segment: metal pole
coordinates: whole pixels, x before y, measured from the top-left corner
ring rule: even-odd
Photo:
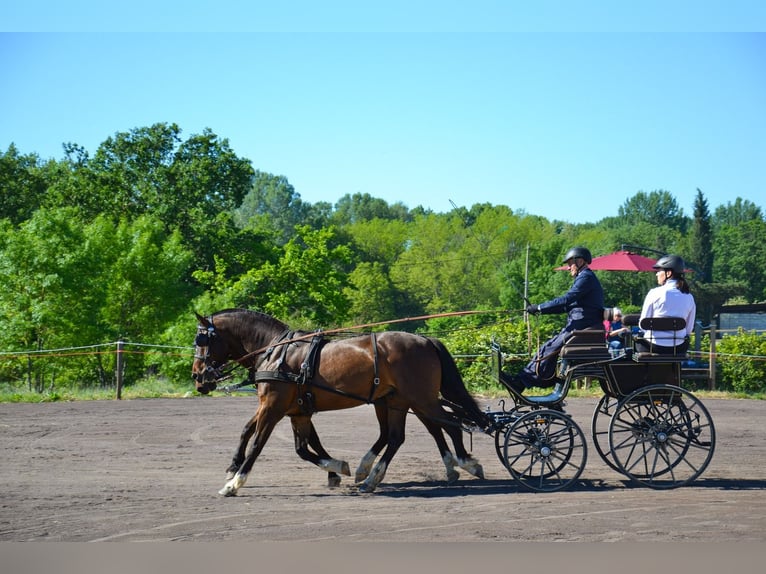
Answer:
[[[529,269],[529,258],[530,246],[531,245],[527,244],[526,249],[525,269],[524,284],[524,303],[528,302],[528,291],[529,283],[528,279]],[[528,346],[528,354],[531,353],[532,343],[531,337],[532,337],[530,320],[529,318],[529,314],[525,312],[524,315],[527,330]]]
[[[123,355],[124,341],[120,338],[117,342],[116,372],[117,395],[116,397],[119,401],[121,398],[123,379]]]
[[[715,390],[716,386],[716,328],[715,324],[711,324],[710,329],[710,346],[709,369],[709,390]]]

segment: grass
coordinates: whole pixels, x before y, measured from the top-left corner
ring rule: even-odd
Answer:
[[[96,400],[111,400],[117,398],[117,392],[115,387],[109,388],[60,388],[48,389],[42,392],[32,391],[24,387],[8,388],[0,384],[0,403],[17,403],[22,402],[37,403],[67,401]],[[121,393],[121,399],[172,398],[182,398],[190,396],[194,393],[194,386],[190,383],[177,384],[167,380],[151,378],[153,379],[144,379],[134,384],[123,387]]]
[[[39,392],[31,391],[24,387],[16,387],[0,384],[0,403],[38,403],[64,401],[103,400],[116,400],[116,388],[57,388]],[[122,388],[121,399],[174,398],[186,398],[196,394],[191,382],[175,383],[166,379],[148,378]],[[697,389],[690,385],[684,386],[698,398],[745,399],[766,400],[766,393],[748,393],[720,390],[711,391],[703,389]],[[599,384],[593,384],[586,388],[570,388],[568,396],[572,398],[599,398],[602,394]],[[473,393],[486,399],[508,398],[508,393],[505,389],[482,385],[481,389],[473,389]],[[532,396],[548,394],[551,389],[531,389],[526,393]]]

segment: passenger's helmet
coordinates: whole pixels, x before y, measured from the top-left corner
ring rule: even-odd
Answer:
[[[653,267],[653,269],[671,270],[676,274],[681,275],[685,272],[686,266],[684,261],[679,255],[667,255],[660,258]]]
[[[592,260],[592,256],[590,251],[586,248],[581,246],[570,248],[567,252],[562,262],[565,263],[570,259],[579,257],[584,259],[586,263],[590,264]]]

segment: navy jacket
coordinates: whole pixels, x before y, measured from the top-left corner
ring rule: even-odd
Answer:
[[[569,331],[601,325],[603,321],[604,299],[602,287],[598,279],[590,268],[585,268],[575,278],[572,286],[567,293],[560,297],[539,304],[540,313],[545,314],[568,313],[568,320],[564,330]]]

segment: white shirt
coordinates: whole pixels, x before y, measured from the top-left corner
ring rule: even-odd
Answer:
[[[684,293],[678,289],[678,285],[676,279],[668,279],[664,285],[651,289],[646,296],[641,313],[640,319],[647,317],[680,317],[685,319],[686,323],[685,329],[676,331],[659,331],[646,330],[644,337],[657,345],[669,347],[681,344],[684,338],[693,332],[696,313],[696,306],[694,298],[690,293]]]

